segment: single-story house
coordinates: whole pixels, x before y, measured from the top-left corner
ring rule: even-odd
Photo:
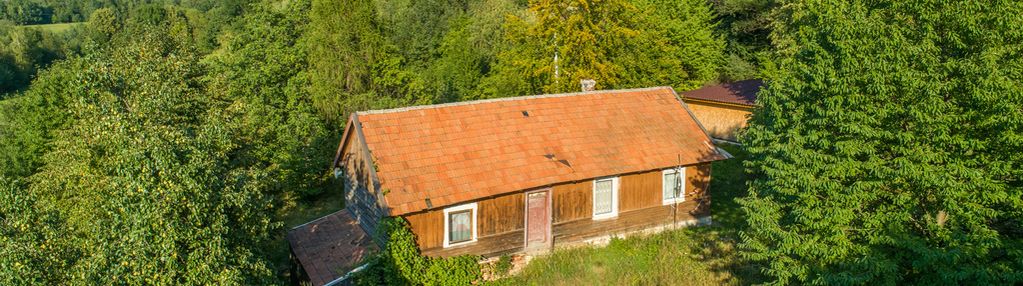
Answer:
[[[753,79],[704,87],[700,89],[680,93],[683,99],[688,105],[695,116],[707,130],[708,134],[715,138],[731,141],[736,141],[736,132],[745,127],[755,105],[757,93],[764,83],[758,79]]]
[[[466,254],[487,256],[548,250],[555,247],[673,226],[706,223],[711,221],[709,187],[711,176],[711,163],[731,156],[716,146],[686,105],[670,86],[653,88],[599,91],[504,98],[353,113],[348,123],[331,167],[343,185],[346,201],[345,216],[367,234],[375,234],[381,218],[402,217],[408,221],[423,255],[445,257]],[[296,257],[305,269],[337,269],[320,265],[324,259]]]

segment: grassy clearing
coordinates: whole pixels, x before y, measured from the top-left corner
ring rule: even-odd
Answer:
[[[85,22],[79,22],[77,23],[61,23],[51,24],[29,25],[24,25],[19,27],[26,28],[30,28],[37,29],[53,33],[59,33],[67,31],[76,26],[83,24]]]
[[[738,235],[744,224],[741,210],[735,199],[746,194],[746,179],[742,164],[748,155],[740,148],[733,146],[724,147],[737,158],[713,164],[712,184],[710,188],[713,200],[712,209],[715,225],[667,231],[646,237],[638,237],[612,241],[607,247],[560,250],[546,256],[536,258],[519,275],[494,282],[495,285],[722,285],[745,285],[760,281],[756,268],[744,265],[734,250]]]

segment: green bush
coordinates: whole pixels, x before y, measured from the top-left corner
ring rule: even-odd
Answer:
[[[421,255],[417,246],[414,233],[410,230],[406,221],[401,218],[389,218],[382,221],[380,231],[389,239],[383,251],[367,259],[367,268],[353,275],[352,279],[354,285],[468,285],[482,277],[478,262],[481,257],[468,255],[446,258],[430,258]]]

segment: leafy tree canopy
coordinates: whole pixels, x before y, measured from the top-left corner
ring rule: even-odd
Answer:
[[[505,28],[505,38],[509,43],[507,49],[499,53],[494,74],[483,82],[484,93],[489,97],[578,91],[581,79],[596,79],[598,89],[634,87],[656,85],[669,85],[684,89],[691,89],[713,79],[722,58],[723,41],[713,33],[712,14],[707,3],[700,1],[634,1],[617,0],[601,1],[575,0],[545,0],[529,2],[529,13],[521,16],[510,16]]]
[[[846,284],[1011,284],[1023,282],[1023,152],[1023,66],[1022,3],[1015,1],[996,1],[982,5],[943,1],[808,1],[783,5],[776,35],[780,56],[769,73],[768,88],[760,93],[759,104],[743,139],[754,158],[747,166],[758,178],[751,183],[751,196],[743,202],[749,225],[742,247],[747,258],[765,265],[765,273],[777,283]]]

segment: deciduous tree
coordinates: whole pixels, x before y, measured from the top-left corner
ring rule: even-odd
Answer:
[[[995,1],[981,6],[957,1],[807,1],[784,5],[778,35],[781,57],[772,70],[744,140],[754,159],[747,165],[757,178],[751,183],[750,196],[742,202],[750,228],[743,235],[742,249],[748,259],[763,264],[765,274],[782,284],[918,284],[941,285],[968,284],[1019,284],[1023,279],[1023,154],[1023,70],[1023,16],[1023,4],[1015,1]]]

